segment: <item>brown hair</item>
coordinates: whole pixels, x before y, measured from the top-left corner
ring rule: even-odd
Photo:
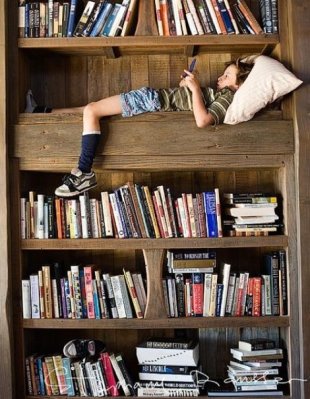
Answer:
[[[236,65],[236,66],[238,70],[236,81],[237,86],[238,85],[241,85],[245,81],[252,69],[254,64],[245,62],[240,58],[237,59],[226,63],[226,68],[230,65]]]

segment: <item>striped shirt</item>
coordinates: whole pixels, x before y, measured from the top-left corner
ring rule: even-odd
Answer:
[[[214,117],[215,124],[219,124],[223,123],[226,112],[233,99],[234,92],[228,88],[226,88],[216,91],[209,87],[201,88],[203,96],[203,100],[207,111]],[[170,111],[193,111],[192,102],[192,92],[186,87],[177,87],[179,88],[158,89],[160,104],[161,102],[161,111],[169,112]]]

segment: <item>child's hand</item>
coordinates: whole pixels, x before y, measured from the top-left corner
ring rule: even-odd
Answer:
[[[180,87],[188,87],[191,92],[198,90],[200,90],[200,86],[198,81],[194,74],[188,71],[189,70],[184,70],[187,76],[182,78],[179,84]]]

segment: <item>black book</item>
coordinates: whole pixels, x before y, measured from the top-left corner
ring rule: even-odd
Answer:
[[[57,293],[58,302],[59,318],[63,318],[64,313],[62,307],[61,285],[61,279],[63,276],[63,271],[62,264],[59,262],[54,262],[53,265],[53,271],[54,277],[56,281]]]
[[[133,379],[129,373],[122,356],[121,354],[116,354],[115,357],[117,363],[120,369],[126,384],[126,385],[130,392],[132,396],[135,396],[136,392],[135,392]]]
[[[280,296],[281,301],[280,305],[281,315],[288,315],[288,293],[287,270],[286,253],[283,249],[278,252],[279,260],[279,269],[281,273],[281,279],[279,282],[279,284],[281,288],[281,298]]]
[[[274,340],[272,340],[265,338],[254,338],[256,339],[251,339],[239,340],[239,349],[247,351],[251,351],[269,349],[274,349],[276,348],[276,344]]]

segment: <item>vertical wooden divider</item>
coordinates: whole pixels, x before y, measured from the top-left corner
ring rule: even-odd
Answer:
[[[154,0],[139,0],[138,16],[137,20],[137,24],[135,32],[135,36],[158,36],[158,31],[156,19],[155,6]]]
[[[143,250],[143,253],[146,267],[147,283],[147,301],[145,313],[145,319],[154,319],[163,318],[167,317],[167,313],[165,307],[163,291],[162,284],[162,275],[165,255],[166,251],[162,249],[158,249],[154,250]]]

